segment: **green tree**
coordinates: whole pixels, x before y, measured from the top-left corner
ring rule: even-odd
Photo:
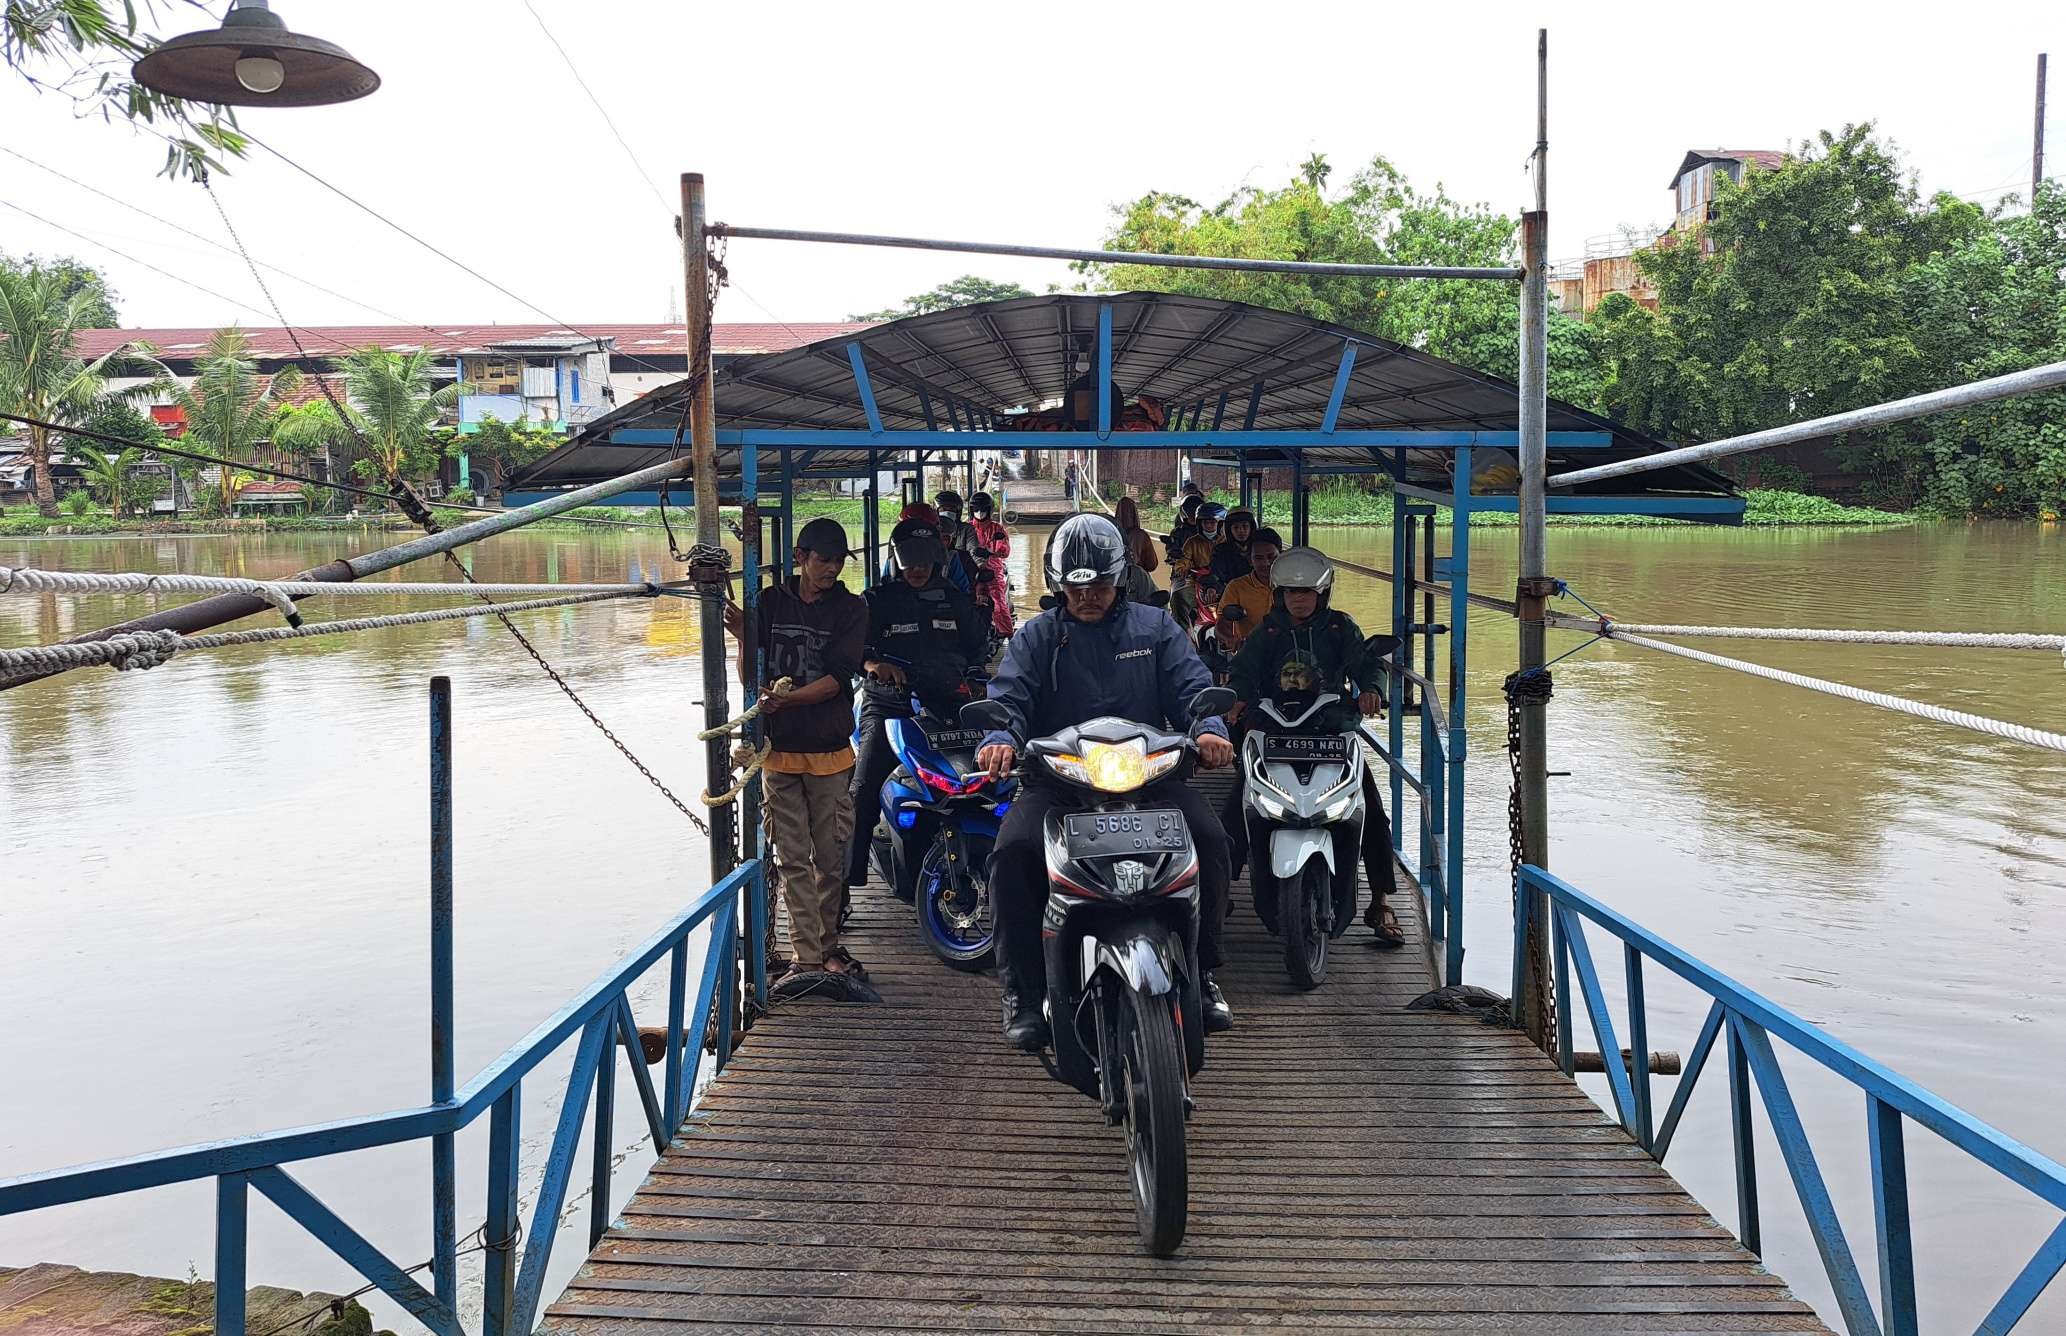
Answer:
[[[163,490],[162,480],[151,476],[140,476],[136,471],[144,461],[144,451],[138,447],[131,447],[111,455],[93,446],[82,444],[72,448],[83,464],[82,475],[91,494],[109,508],[111,514],[118,519],[133,511],[140,512],[156,500]]]
[[[284,447],[305,452],[355,446],[359,453],[350,469],[362,478],[388,484],[425,477],[435,468],[445,443],[439,432],[440,419],[466,389],[459,382],[432,389],[433,355],[423,350],[399,353],[371,347],[357,350],[332,363],[344,380],[343,415],[326,399],[309,403],[282,422],[277,441]]]
[[[30,271],[0,263],[0,410],[59,424],[79,424],[108,396],[107,376],[131,367],[163,373],[161,365],[125,345],[88,362],[75,354],[77,333],[91,326],[98,294],[91,287],[76,287],[66,295],[64,275],[46,270]],[[56,517],[57,503],[50,472],[53,435],[46,427],[28,426],[28,455],[35,474],[35,496],[41,515]]]
[[[29,253],[15,259],[0,251],[0,266],[29,274],[47,274],[56,278],[59,293],[67,298],[80,291],[89,292],[91,300],[87,313],[88,327],[114,328],[120,325],[117,295],[103,274],[91,266],[71,256],[54,256],[47,259]]]
[[[243,330],[234,326],[216,331],[205,353],[197,362],[195,379],[188,385],[166,376],[151,388],[183,408],[187,420],[186,437],[200,451],[234,461],[247,461],[263,443],[269,443],[288,413],[288,399],[301,381],[300,373],[290,366],[268,377],[260,373]],[[250,475],[239,476],[233,466],[216,467],[219,513],[229,513],[237,490]]]
[[[130,74],[131,65],[163,40],[140,26],[139,5],[130,0],[6,0],[0,12],[0,60],[34,90],[66,98],[82,116],[121,117],[169,141],[164,173],[199,177],[209,168],[221,169],[223,157],[243,156],[248,144],[228,108],[164,95],[137,83]],[[164,7],[179,15],[208,16],[203,6],[168,3]],[[156,23],[158,3],[146,0],[143,18]]]
[[[1016,283],[992,281],[973,275],[965,275],[924,293],[907,298],[902,307],[849,316],[852,321],[888,321],[963,306],[1035,295]]]
[[[553,430],[521,423],[512,424],[489,418],[479,423],[476,430],[465,434],[450,432],[442,452],[455,459],[465,456],[471,474],[482,481],[478,490],[484,495],[500,492],[508,475],[514,470],[536,461],[566,443],[566,436]]]
[[[1211,207],[1179,195],[1153,191],[1122,207],[1104,242],[1108,248],[1156,253],[1349,263],[1508,266],[1516,264],[1516,221],[1481,204],[1462,205],[1440,188],[1424,193],[1383,157],[1375,158],[1335,194],[1326,189],[1334,170],[1319,153],[1303,162],[1296,177],[1278,189],[1243,187]],[[1243,302],[1299,313],[1422,349],[1432,355],[1512,379],[1518,368],[1519,286],[1470,280],[1402,280],[1178,269],[1124,264],[1082,266],[1096,286],[1110,290],[1162,291]],[[1597,338],[1578,322],[1553,312],[1550,323],[1550,392],[1559,399],[1591,407],[1598,399]]]

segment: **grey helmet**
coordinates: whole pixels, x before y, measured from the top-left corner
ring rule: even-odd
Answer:
[[[1324,553],[1312,547],[1300,546],[1284,550],[1277,558],[1271,572],[1271,584],[1275,593],[1275,601],[1281,606],[1283,593],[1288,589],[1313,589],[1320,595],[1319,607],[1322,611],[1328,607],[1335,574],[1334,565]]]
[[[1099,514],[1080,514],[1069,517],[1055,531],[1048,542],[1044,562],[1046,581],[1052,593],[1059,595],[1066,587],[1079,587],[1102,581],[1113,583],[1124,596],[1128,558],[1126,543],[1115,522]]]

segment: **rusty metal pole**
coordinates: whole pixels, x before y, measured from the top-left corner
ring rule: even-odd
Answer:
[[[2041,184],[2044,177],[2044,128],[2046,104],[2047,53],[2039,53],[2037,60],[2035,118],[2032,171],[2031,204],[2034,210]]]
[[[1535,209],[1524,216],[1519,383],[1520,532],[1517,595],[1519,618],[1519,669],[1512,689],[1519,709],[1519,761],[1517,782],[1521,821],[1521,856],[1524,863],[1548,867],[1548,835],[1546,731],[1545,605],[1554,589],[1546,564],[1547,158],[1547,30],[1538,34],[1538,135],[1534,158]],[[1523,1028],[1537,1046],[1549,1046],[1547,899],[1540,892],[1530,891],[1529,930],[1517,972],[1521,987],[1513,1001]]]
[[[715,728],[730,718],[723,613],[729,564],[721,555],[720,495],[716,456],[714,396],[712,392],[710,330],[712,316],[704,180],[700,173],[683,173],[680,179],[685,275],[687,370],[692,385],[690,426],[695,544],[688,577],[698,585],[705,727]],[[710,872],[713,885],[731,871],[737,862],[735,809],[729,805],[710,808]],[[706,740],[706,789],[723,788],[730,768],[728,740],[721,736]]]

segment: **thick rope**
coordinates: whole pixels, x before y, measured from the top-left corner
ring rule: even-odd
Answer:
[[[1609,621],[1602,630],[1600,623],[1579,620],[1581,629],[1597,630],[1608,638],[1834,696],[2051,750],[2066,752],[2066,735],[1981,716],[1708,653],[1625,632]]]
[[[734,745],[731,757],[732,766],[740,770],[737,784],[715,795],[706,790],[699,796],[706,807],[714,808],[731,804],[743,793],[772,750],[772,744],[764,742],[757,751],[747,743],[742,742]]]
[[[634,593],[593,592],[501,604],[488,604],[333,621],[297,627],[267,628],[189,636],[163,630],[125,633],[97,641],[0,650],[0,682],[18,675],[41,675],[101,664],[124,670],[152,668],[183,651],[271,642],[540,609],[632,597],[651,597],[650,589]]]
[[[2066,635],[2051,634],[1745,627],[1633,623],[1606,618],[1587,618],[1551,613],[1546,618],[1548,624],[1569,630],[1600,631],[1603,626],[1613,633],[1630,632],[1653,635],[1979,648],[2014,650],[2066,650]]]
[[[178,574],[63,572],[0,566],[0,593],[152,594],[157,593],[234,593],[262,598],[285,610],[293,597],[320,595],[365,596],[396,595],[553,595],[578,593],[647,594],[662,587],[651,583],[596,584],[427,582],[327,582],[300,580],[261,581],[242,578]]]
[[[735,733],[761,713],[763,701],[757,699],[754,704],[735,717],[718,725],[702,730],[697,734],[697,739],[705,741]],[[791,678],[785,677],[777,680],[767,688],[767,695],[777,697],[786,696],[795,688]]]

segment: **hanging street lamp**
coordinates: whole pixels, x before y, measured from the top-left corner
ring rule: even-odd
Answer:
[[[134,64],[133,73],[139,84],[168,96],[209,104],[294,107],[334,104],[362,98],[380,87],[379,75],[334,43],[290,31],[264,0],[239,0],[217,30],[184,34],[166,41]]]

